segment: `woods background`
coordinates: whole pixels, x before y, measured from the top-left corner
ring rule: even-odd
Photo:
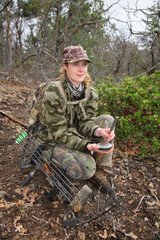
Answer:
[[[159,165],[160,155],[160,90],[160,4],[158,0],[153,0],[153,5],[149,8],[141,9],[139,4],[143,0],[135,0],[135,7],[129,7],[134,1],[126,0],[126,8],[123,0],[0,0],[0,147],[0,239],[25,240],[99,240],[103,239],[114,240],[160,240],[160,190],[159,186],[160,178],[160,169]],[[33,94],[40,82],[53,80],[57,75],[61,62],[63,48],[72,44],[80,44],[86,49],[89,57],[93,62],[89,67],[89,71],[94,82],[94,86],[99,95],[97,115],[107,114],[120,117],[116,128],[116,135],[112,169],[104,168],[104,175],[115,189],[117,196],[123,199],[123,213],[109,213],[88,224],[65,229],[62,224],[65,214],[66,208],[58,196],[54,202],[49,202],[44,195],[45,191],[50,191],[50,185],[39,170],[36,175],[26,187],[22,187],[22,183],[29,173],[31,169],[20,169],[20,159],[22,151],[19,145],[14,142],[19,128],[27,129],[29,115],[33,99]],[[99,190],[90,182],[86,182],[94,189],[96,198],[95,204],[89,203],[82,212],[83,221],[103,207],[108,202],[103,200]],[[128,18],[122,21],[121,8]],[[137,19],[137,23],[133,22],[133,15]],[[143,22],[143,31],[139,28]],[[116,205],[116,212],[120,209]]]
[[[119,30],[117,26],[120,21],[119,16],[115,17],[114,10],[123,7],[120,0],[110,1],[112,4],[108,1],[100,0],[21,0],[0,0],[0,66],[2,69],[6,68],[13,69],[18,71],[22,70],[35,75],[39,79],[52,79],[57,73],[61,59],[63,48],[69,45],[80,44],[87,50],[89,57],[94,61],[90,69],[91,75],[93,79],[99,78],[103,78],[108,75],[111,75],[118,79],[125,74],[131,76],[136,76],[144,72],[151,73],[156,69],[160,69],[160,40],[159,36],[160,32],[160,6],[158,0],[153,1],[153,6],[147,9],[139,9],[136,4],[134,8],[123,8],[128,16],[127,22],[123,22],[125,30],[129,34],[125,34],[123,30]],[[130,17],[131,13],[137,16],[139,12],[143,13],[144,31],[135,31],[132,29],[133,23]]]

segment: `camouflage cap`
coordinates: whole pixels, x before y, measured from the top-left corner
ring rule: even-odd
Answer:
[[[80,61],[85,60],[89,62],[93,62],[88,58],[86,51],[87,50],[84,50],[82,46],[78,45],[79,46],[71,46],[67,47],[63,50],[63,54],[62,63],[74,63]]]

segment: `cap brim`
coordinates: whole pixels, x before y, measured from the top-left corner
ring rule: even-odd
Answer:
[[[81,61],[86,61],[90,63],[91,63],[93,62],[89,59],[84,58],[80,59],[77,59],[69,61],[63,62],[66,63],[75,63]]]

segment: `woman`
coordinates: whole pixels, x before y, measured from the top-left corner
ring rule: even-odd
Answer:
[[[108,115],[105,115],[95,118],[95,114],[97,107],[97,98],[98,96],[95,90],[91,86],[90,88],[91,82],[88,72],[88,65],[91,61],[88,57],[85,50],[80,46],[69,46],[63,50],[62,68],[59,73],[59,78],[48,85],[45,90],[41,106],[41,112],[40,117],[41,129],[37,137],[47,146],[47,150],[52,148],[52,160],[61,167],[65,169],[66,173],[72,178],[80,180],[90,179],[96,173],[96,163],[102,166],[108,166],[108,158],[110,164],[112,157],[113,148],[104,155],[100,154],[99,148],[95,142],[112,141],[114,137],[114,132],[109,129],[113,121],[112,117]]]

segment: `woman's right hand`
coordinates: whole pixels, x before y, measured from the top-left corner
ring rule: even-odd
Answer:
[[[109,151],[105,151],[99,150],[99,146],[96,145],[98,144],[92,143],[88,143],[87,145],[87,149],[92,152],[92,151],[95,152],[106,154],[107,154],[113,151],[114,147],[114,143],[112,147]]]

